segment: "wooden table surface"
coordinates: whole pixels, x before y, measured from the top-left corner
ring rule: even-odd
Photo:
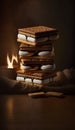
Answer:
[[[46,98],[39,98],[35,99],[25,95],[0,95],[0,130],[75,130],[75,96],[68,96],[68,95],[63,98],[50,97]]]

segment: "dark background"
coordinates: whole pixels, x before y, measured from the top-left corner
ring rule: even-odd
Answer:
[[[2,0],[0,4],[0,64],[1,66],[6,64],[6,57],[7,53],[9,53],[11,58],[12,53],[14,54],[18,54],[17,34],[17,29],[22,27],[26,27],[38,25],[43,25],[56,28],[59,30],[60,34],[60,38],[55,44],[55,53],[56,55],[55,60],[57,69],[62,69],[66,68],[75,67],[75,65],[74,61],[75,61],[74,55],[75,51],[74,53],[75,42],[74,44],[75,38],[75,33],[74,29],[75,29],[74,10],[74,0]]]

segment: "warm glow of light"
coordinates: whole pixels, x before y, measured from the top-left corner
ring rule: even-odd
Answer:
[[[13,68],[13,63],[14,61],[18,63],[18,59],[17,56],[13,55],[12,56],[11,61],[8,54],[7,55],[7,63],[8,67],[7,65],[8,68]]]
[[[20,63],[20,69],[22,69],[22,63]]]

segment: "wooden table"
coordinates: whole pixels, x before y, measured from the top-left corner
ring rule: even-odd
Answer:
[[[67,96],[63,98],[50,97],[46,98],[37,98],[37,99],[29,97],[26,95],[0,95],[0,130],[75,130],[75,96]]]

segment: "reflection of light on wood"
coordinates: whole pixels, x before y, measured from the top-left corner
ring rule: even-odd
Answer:
[[[13,99],[11,98],[9,99],[8,100],[6,104],[7,110],[7,114],[6,112],[7,116],[7,119],[12,119],[13,117]]]
[[[8,68],[13,68],[13,63],[15,60],[18,64],[18,60],[17,56],[12,55],[12,58],[11,61],[9,57],[7,53],[7,62]]]

